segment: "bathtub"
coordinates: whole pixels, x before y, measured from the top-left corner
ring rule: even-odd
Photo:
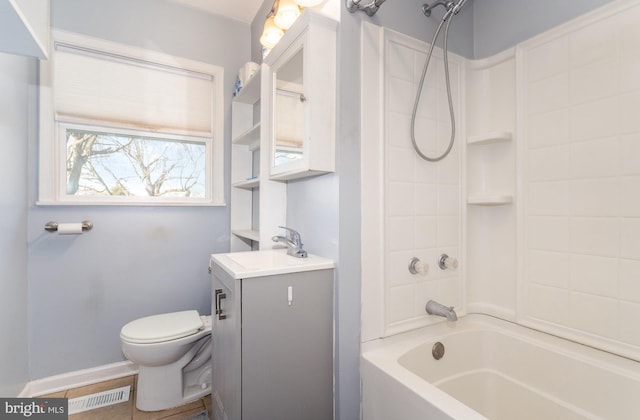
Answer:
[[[457,322],[444,322],[395,336],[363,343],[361,358],[362,396],[362,420],[486,419],[507,420],[640,419],[640,363],[485,315],[471,314],[460,318]],[[439,361],[434,358],[431,350],[437,341],[444,345],[444,355]]]

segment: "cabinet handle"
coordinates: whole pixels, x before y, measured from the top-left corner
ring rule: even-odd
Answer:
[[[220,293],[216,292],[216,306],[217,308],[216,313],[218,316],[218,320],[223,320],[227,318],[227,316],[223,314],[223,312],[221,304],[221,300],[226,298],[226,294],[221,292],[223,291],[221,290],[220,289]]]
[[[222,293],[222,289],[216,289],[215,292],[215,299],[214,297],[215,305],[215,314],[218,315],[220,311],[219,306],[219,302],[218,295]]]

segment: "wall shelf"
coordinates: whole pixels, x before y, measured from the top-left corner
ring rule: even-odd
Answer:
[[[250,104],[254,104],[260,99],[261,91],[261,69],[259,69],[240,91],[236,95],[233,100],[238,103]]]
[[[472,195],[467,198],[467,204],[471,205],[484,206],[494,206],[507,205],[512,204],[513,200],[513,195],[479,194],[475,195]]]
[[[513,140],[513,134],[508,131],[495,131],[487,133],[481,135],[471,136],[467,137],[467,143],[470,145],[484,145],[489,144],[509,142]]]
[[[258,122],[248,130],[233,138],[232,143],[240,145],[247,145],[251,151],[257,150],[260,146],[260,128],[261,124]]]
[[[260,234],[259,231],[250,229],[234,229],[233,231],[232,229],[232,234],[241,238],[246,239],[253,241],[259,242],[260,238]]]
[[[232,184],[232,187],[237,188],[243,189],[250,190],[254,188],[259,187],[260,181],[259,177],[255,177],[242,181],[236,182]]]
[[[49,54],[50,26],[50,0],[27,1],[7,0],[0,0],[0,52],[20,55],[42,59],[47,59]]]

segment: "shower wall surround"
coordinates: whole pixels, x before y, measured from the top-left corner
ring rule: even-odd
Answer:
[[[425,317],[425,304],[430,298],[449,306],[459,307],[462,302],[460,271],[441,271],[437,263],[441,253],[460,259],[460,187],[460,140],[463,136],[463,58],[449,53],[449,66],[454,109],[457,120],[456,141],[449,156],[437,164],[423,161],[413,149],[409,130],[415,96],[426,57],[428,44],[390,30],[363,23],[363,68],[368,69],[363,82],[363,104],[380,107],[372,114],[366,113],[371,118],[363,129],[363,230],[363,288],[365,293],[371,290],[372,295],[363,298],[363,305],[372,322],[363,321],[363,337],[386,335],[434,322],[433,318]],[[428,155],[439,155],[448,145],[451,131],[442,50],[436,49],[430,63],[417,113],[415,133],[420,149]],[[411,274],[407,266],[412,256],[431,266],[427,275]],[[368,288],[374,282],[380,286],[376,291]]]
[[[519,315],[523,322],[640,359],[640,261],[640,1],[625,1],[614,3],[523,43],[518,50],[518,79],[521,93],[518,104],[521,140],[519,161],[523,202],[520,229],[522,262]]]
[[[640,0],[620,0],[565,23],[487,59],[471,61],[452,56],[458,135],[452,158],[434,166],[421,161],[411,149],[408,130],[414,91],[424,57],[425,43],[364,22],[362,36],[363,77],[362,190],[363,210],[362,341],[414,328],[434,321],[422,312],[428,298],[459,307],[459,312],[485,312],[640,360],[640,239],[640,61]],[[448,134],[442,71],[440,57],[427,79],[426,93],[418,124],[419,138],[437,139],[442,148]],[[481,193],[489,186],[511,198],[498,205],[466,205],[466,194]],[[468,145],[466,140],[489,132],[513,132],[513,141],[487,146]],[[441,272],[435,263],[441,251],[460,258],[461,268],[456,272]],[[430,264],[432,271],[425,277],[410,275],[405,266],[413,255]]]

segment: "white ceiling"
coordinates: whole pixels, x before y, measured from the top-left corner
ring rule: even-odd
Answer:
[[[220,15],[247,23],[251,23],[264,0],[167,0],[169,1],[210,13]]]

